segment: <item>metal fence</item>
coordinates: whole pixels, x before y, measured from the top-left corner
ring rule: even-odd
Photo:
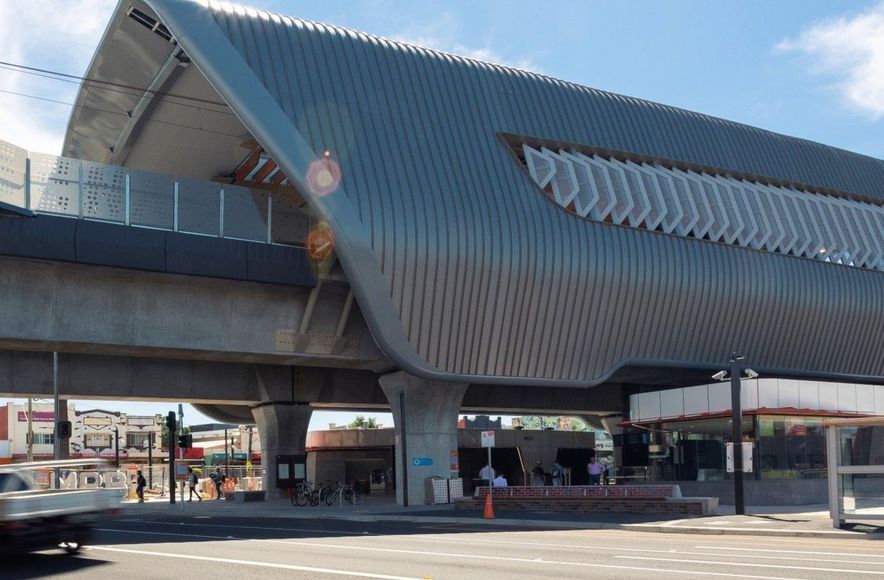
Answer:
[[[31,152],[0,140],[0,201],[41,213],[193,234],[283,245],[304,245],[310,225],[310,217],[300,206],[300,197],[290,192],[255,190],[244,187],[144,171],[59,156]]]

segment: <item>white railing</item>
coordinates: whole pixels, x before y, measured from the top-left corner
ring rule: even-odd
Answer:
[[[268,243],[304,246],[311,218],[300,206],[298,196],[284,191],[274,192],[137,170],[65,157],[30,152],[0,140],[0,201],[35,212],[199,235]]]

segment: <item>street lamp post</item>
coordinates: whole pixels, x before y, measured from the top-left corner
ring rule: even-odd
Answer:
[[[734,463],[734,491],[735,515],[745,515],[743,468],[741,389],[741,380],[742,370],[740,362],[744,360],[744,356],[733,353],[730,359],[730,377],[731,391],[733,459]]]
[[[118,427],[114,427],[114,443],[115,463],[115,467],[119,467],[119,431]]]

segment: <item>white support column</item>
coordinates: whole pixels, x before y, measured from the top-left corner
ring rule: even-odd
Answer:
[[[401,371],[380,377],[379,383],[390,404],[395,426],[395,453],[397,501],[400,505],[422,505],[425,501],[425,482],[427,478],[435,476],[447,478],[451,476],[451,456],[458,451],[457,428],[457,418],[468,384],[425,380]]]

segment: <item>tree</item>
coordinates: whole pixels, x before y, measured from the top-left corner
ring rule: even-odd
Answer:
[[[164,423],[162,427],[161,436],[161,447],[165,448],[169,448],[168,441],[168,429]],[[182,428],[179,427],[177,434],[190,434],[190,427],[186,426]],[[177,446],[177,439],[175,443]]]
[[[377,423],[376,418],[372,417],[367,418],[362,415],[357,415],[354,421],[351,422],[348,426],[349,428],[360,429],[373,429],[377,428]]]

